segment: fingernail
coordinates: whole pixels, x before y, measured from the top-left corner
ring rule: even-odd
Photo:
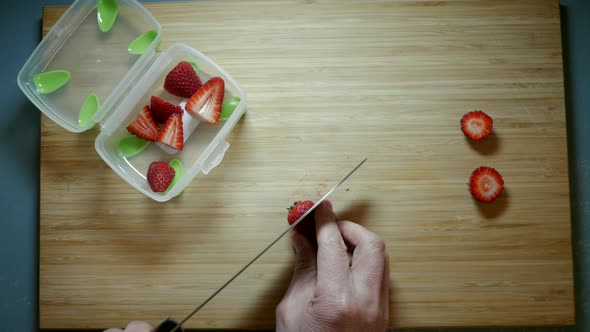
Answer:
[[[330,200],[326,200],[325,199],[324,204],[331,209],[333,208],[333,206]]]

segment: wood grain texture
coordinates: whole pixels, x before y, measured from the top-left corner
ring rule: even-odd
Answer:
[[[332,197],[338,216],[357,221],[385,238],[391,262],[391,327],[566,325],[574,323],[574,312],[567,154],[561,43],[558,1],[280,1],[235,0],[186,3],[145,4],[163,25],[162,50],[179,41],[207,54],[238,81],[248,93],[248,111],[229,138],[230,148],[223,162],[208,175],[196,178],[181,197],[164,204],[149,200],[117,177],[97,155],[93,145],[98,129],[82,134],[70,134],[43,116],[41,151],[40,274],[40,324],[42,328],[104,328],[123,325],[132,318],[156,323],[170,315],[180,319],[216,289],[286,226],[285,207],[298,198],[317,198],[365,156],[370,160]],[[274,328],[274,309],[289,284],[294,258],[287,238],[274,247],[189,322],[190,328]],[[507,192],[493,205],[475,204],[465,185],[472,170],[481,165],[492,165],[504,175]],[[461,114],[473,109],[483,109],[495,119],[495,135],[475,145],[465,139],[458,126]],[[46,7],[42,26],[46,33],[64,11],[64,7]]]

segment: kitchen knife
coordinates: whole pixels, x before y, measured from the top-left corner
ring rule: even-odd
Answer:
[[[164,321],[156,328],[155,332],[170,332],[183,331],[182,326],[187,321],[203,307],[226,287],[260,257],[286,234],[291,230],[307,216],[311,213],[329,196],[343,183],[362,165],[368,160],[365,158],[351,171],[345,176],[320,199],[303,215],[280,234],[252,259],[245,265],[227,281],[198,306],[180,322],[178,322],[172,318],[168,318]]]

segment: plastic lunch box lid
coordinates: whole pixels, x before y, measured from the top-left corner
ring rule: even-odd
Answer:
[[[60,91],[47,94],[43,94],[38,91],[34,81],[34,76],[44,71],[62,49],[74,33],[85,34],[76,40],[87,38],[96,38],[100,41],[104,39],[105,45],[93,45],[96,52],[108,52],[108,34],[112,36],[118,34],[116,22],[109,32],[101,32],[98,28],[98,24],[96,16],[97,0],[76,0],[66,11],[46,35],[23,66],[18,75],[17,81],[20,88],[27,97],[45,114],[56,123],[69,131],[78,133],[91,129],[95,123],[99,123],[111,112],[118,101],[123,98],[126,91],[135,78],[142,74],[154,56],[161,39],[161,25],[148,10],[135,0],[117,0],[118,6],[118,13],[117,20],[140,21],[146,31],[142,31],[137,37],[144,32],[150,31],[158,33],[147,49],[140,55],[128,54],[115,59],[123,67],[130,67],[126,73],[117,73],[113,75],[104,72],[100,73],[104,79],[92,80],[92,86],[87,87],[89,95],[95,91],[107,91],[104,96],[100,97],[100,106],[86,126],[81,126],[78,122],[77,116],[84,101],[85,97],[80,93],[76,96],[78,100],[68,107],[61,107],[52,101],[59,97]],[[89,78],[97,68],[87,68],[83,65],[73,66],[77,73]],[[88,30],[80,31],[80,26],[86,20],[93,20],[97,27],[92,33]],[[128,24],[119,24],[120,29],[128,28]],[[126,45],[122,45],[126,53]],[[93,36],[97,34],[104,34],[101,36]],[[129,44],[134,38],[129,38]],[[65,90],[68,83],[61,90]],[[108,53],[103,57],[108,58]]]
[[[156,51],[161,39],[161,25],[145,7],[135,0],[115,0],[119,9],[117,21],[121,20],[126,24],[118,24],[124,26],[139,22],[144,26],[130,35],[130,31],[126,31],[128,40],[119,39],[117,44],[119,55],[116,66],[129,69],[115,73],[119,76],[108,80],[86,80],[81,88],[89,90],[81,92],[79,86],[75,98],[82,98],[70,108],[56,107],[51,98],[64,97],[57,91],[47,94],[40,93],[35,85],[34,76],[45,71],[60,51],[65,52],[68,60],[82,58],[75,51],[72,56],[70,48],[76,51],[81,48],[80,39],[99,37],[99,42],[106,35],[98,29],[97,14],[97,0],[76,0],[51,29],[29,58],[19,73],[17,80],[19,86],[25,95],[47,116],[62,127],[72,132],[80,133],[92,128],[95,123],[100,123],[102,129],[95,142],[97,152],[108,165],[125,180],[141,192],[157,201],[166,201],[178,195],[197,173],[206,174],[220,163],[229,145],[225,139],[245,110],[246,94],[231,77],[204,55],[183,44],[175,44],[157,56]],[[241,103],[205,150],[186,171],[185,175],[170,191],[163,195],[147,191],[121,172],[114,161],[110,159],[101,144],[109,135],[122,109],[122,105],[127,105],[131,100],[129,96],[137,95],[133,84],[151,73],[168,57],[170,52],[184,52],[200,59],[225,79],[241,99]],[[106,91],[100,106],[87,125],[81,126],[78,121],[78,115],[86,95],[98,89]],[[148,31],[157,33],[155,37],[142,54],[135,55],[127,54],[127,47],[134,39]],[[93,75],[97,68],[90,68],[61,60],[78,74]],[[77,35],[75,45],[69,45],[66,53],[63,48],[84,24],[89,24],[89,28],[82,32],[82,36]],[[105,51],[109,45],[98,44],[98,51]],[[109,33],[117,33],[115,23]],[[67,91],[68,83],[59,89]]]

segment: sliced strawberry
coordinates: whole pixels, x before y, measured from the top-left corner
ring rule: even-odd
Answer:
[[[183,61],[173,68],[167,75],[165,79],[164,86],[165,90],[174,95],[186,98],[189,98],[201,88],[202,83],[192,66],[187,61]]]
[[[463,116],[461,120],[461,129],[464,134],[470,138],[477,141],[482,139],[488,136],[492,132],[493,126],[493,120],[488,115],[481,111],[471,111]]]
[[[219,119],[221,112],[221,108],[224,96],[224,81],[219,77],[213,77],[202,86],[187,102],[185,108],[188,113],[193,117],[201,121],[211,124],[215,124]]]
[[[313,207],[314,203],[308,200],[295,202],[292,206],[288,208],[288,220],[289,226],[293,224],[311,208]],[[298,232],[307,236],[311,239],[315,238],[315,220],[314,216],[311,212],[307,217],[294,227]]]
[[[304,201],[299,201],[295,202],[292,206],[288,208],[288,221],[289,225],[293,224],[295,222],[309,210],[315,204],[311,201],[308,200]]]
[[[157,141],[167,145],[177,150],[182,150],[184,141],[183,134],[183,127],[182,116],[178,114],[172,114],[168,119],[160,131],[157,137]]]
[[[156,141],[158,134],[158,126],[152,115],[150,108],[146,105],[136,118],[131,124],[127,126],[127,129],[130,133],[148,141]]]
[[[168,119],[171,114],[178,114],[182,115],[184,111],[181,107],[170,103],[156,96],[151,96],[151,108],[153,116],[157,122],[161,123],[165,123]]]
[[[498,171],[491,167],[481,166],[472,172],[469,183],[469,188],[472,195],[475,199],[481,202],[488,203],[492,202],[502,194],[504,182],[502,177]]]

